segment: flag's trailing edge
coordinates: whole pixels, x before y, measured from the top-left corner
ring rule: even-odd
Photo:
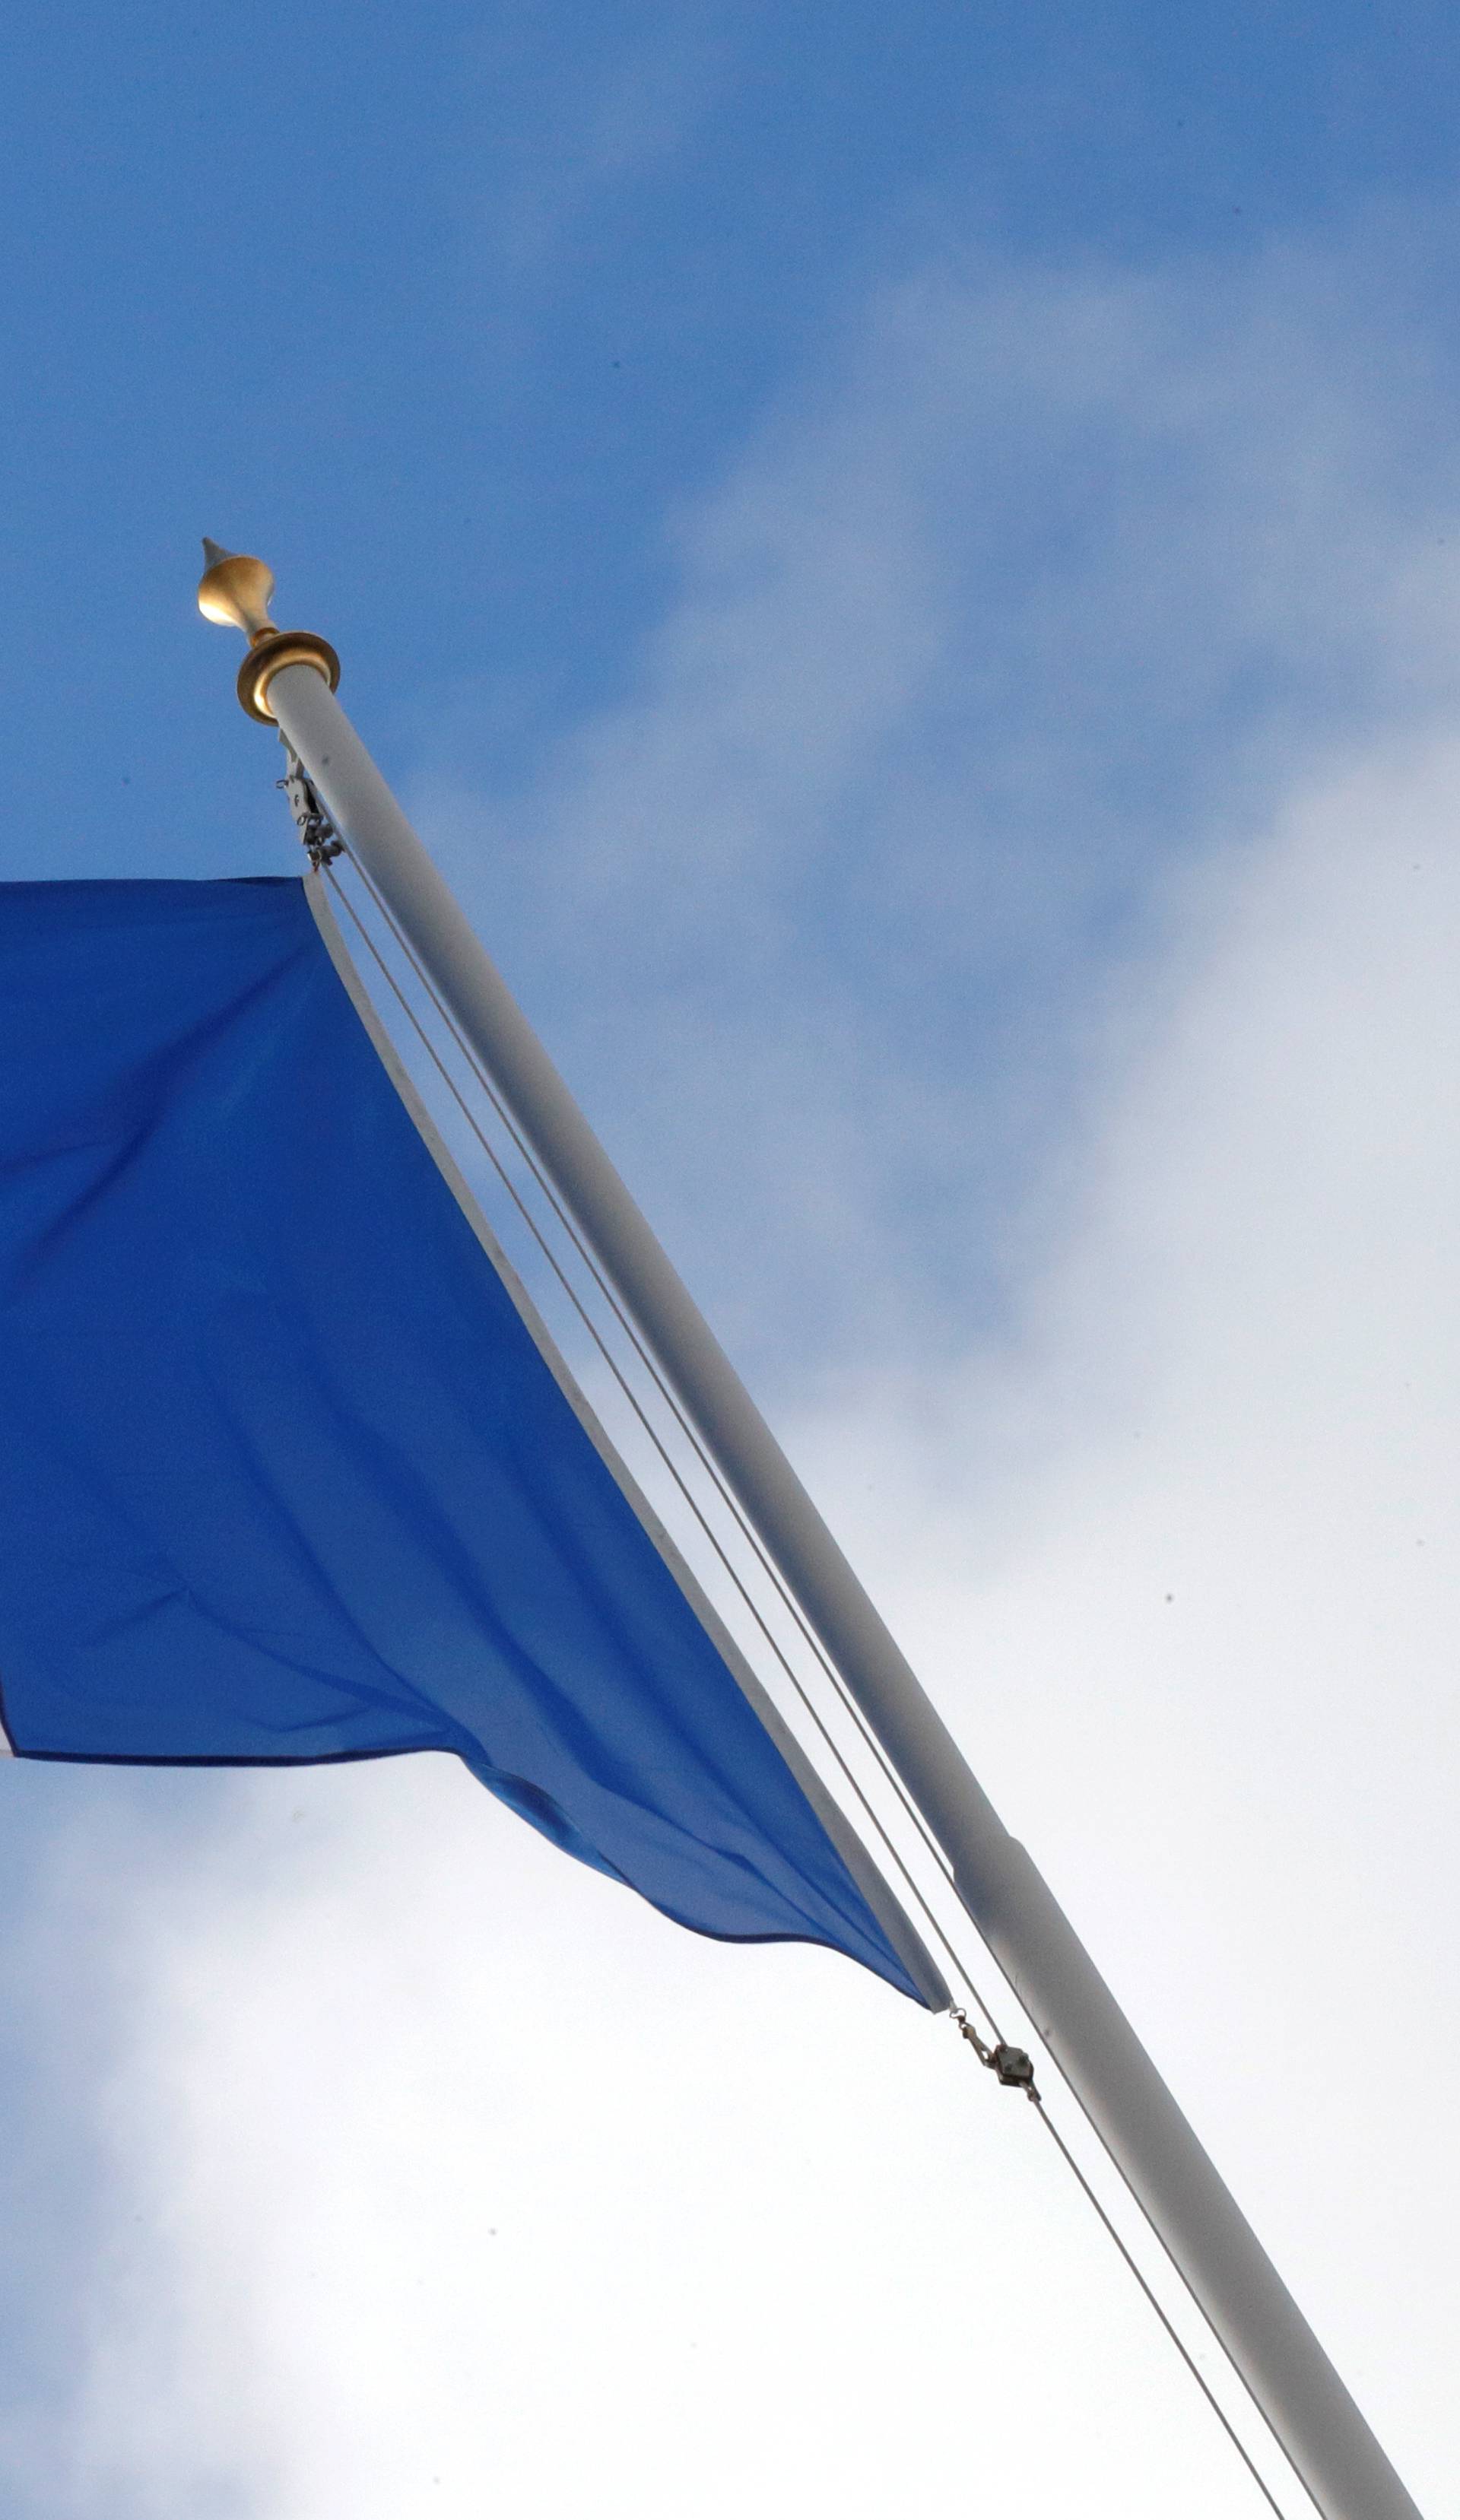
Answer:
[[[836,1947],[935,2009],[949,2000],[933,1960],[652,1516],[562,1364],[391,1055],[317,888],[293,879],[0,884],[0,1712],[19,1757],[158,1764],[289,1764],[445,1749],[553,1840],[692,1928],[726,1940],[807,1940]]]

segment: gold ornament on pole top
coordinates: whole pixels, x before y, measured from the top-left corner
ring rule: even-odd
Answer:
[[[199,610],[211,621],[242,630],[251,644],[238,676],[239,698],[247,713],[263,724],[276,722],[266,697],[272,676],[284,666],[304,662],[324,677],[332,691],[338,688],[341,668],[337,652],[325,639],[308,631],[279,630],[267,609],[274,591],[274,575],[264,562],[252,556],[231,553],[205,536],[204,549],[206,565],[198,589]]]

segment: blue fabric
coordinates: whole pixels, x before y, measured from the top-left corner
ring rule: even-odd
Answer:
[[[917,1992],[805,1797],[570,1408],[389,1082],[319,938],[299,881],[0,884],[0,1694],[16,1752],[46,1759],[262,1764],[445,1749],[553,1840],[697,1930],[733,1940],[806,1939],[838,1947],[909,1994]]]

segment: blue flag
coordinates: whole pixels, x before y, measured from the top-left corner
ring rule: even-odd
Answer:
[[[936,1973],[753,1706],[710,1617],[638,1513],[625,1478],[504,1281],[382,1063],[320,937],[300,881],[0,884],[0,1711],[16,1754],[52,1760],[264,1765],[445,1749],[552,1840],[694,1929],[730,1940],[806,1939],[841,1949],[911,1996],[936,2001]]]

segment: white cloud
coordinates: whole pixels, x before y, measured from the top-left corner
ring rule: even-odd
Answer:
[[[1456,1443],[1460,1368],[1453,1286],[1460,1210],[1453,1152],[1460,1131],[1460,856],[1453,837],[1460,747],[1447,736],[1394,746],[1299,794],[1261,850],[1183,887],[1168,913],[1180,991],[1112,1096],[1066,1249],[1029,1295],[1019,1346],[920,1395],[870,1500],[845,1487],[841,1510],[1007,1816],[1034,1846],[1380,2427],[1437,2499],[1452,2398],[1460,2207],[1450,2130],[1460,2039],[1449,1925],[1460,1896],[1454,1818],[1460,1760],[1454,1678],[1460,1636]],[[844,1421],[824,1440],[823,1484],[888,1443],[885,1403],[853,1442]]]
[[[1023,1827],[1424,2495],[1438,2475],[1459,2212],[1442,2105],[1458,2036],[1444,1925],[1454,1907],[1454,1084],[1455,753],[1432,729],[1452,670],[1425,659],[1455,606],[1437,552],[1449,458],[1427,449],[1425,382],[1378,363],[1366,303],[1379,243],[1149,278],[942,274],[886,295],[827,381],[780,414],[721,502],[682,525],[685,588],[628,705],[570,739],[534,796],[491,818],[514,870],[494,916],[545,927],[534,984],[648,1190],[740,1323],[786,1297],[838,1402],[785,1369],[805,1458],[1015,1824]],[[991,2090],[942,2030],[824,1956],[703,1947],[550,1854],[447,1768],[408,1764],[259,1781],[218,1797],[216,1842],[119,1865],[112,1923],[134,2001],[106,2109],[116,2181],[68,2512],[362,2520],[461,2513],[935,2510],[956,2498],[1222,2520],[1257,2506],[1018,2103]],[[460,864],[484,825],[442,778],[422,790]],[[867,1325],[911,1249],[923,1271],[871,1373]],[[852,1281],[842,1310],[809,1311],[834,1253]],[[983,1211],[1019,1180],[1023,1221]]]
[[[1154,2514],[1179,2480],[1202,2520],[1242,2506],[1117,2270],[1074,2217],[1024,2107],[986,2086],[948,2032],[821,1954],[729,1952],[683,1937],[501,1821],[465,1780],[422,1762],[249,1791],[219,1860],[193,1875],[194,1910],[152,1931],[134,2048],[111,2100],[123,2197],[148,2236],[129,2269],[114,2260],[81,2430],[79,2509],[162,2512],[236,2507],[292,2520],[388,2520],[419,2505],[454,2520],[492,2505],[542,2520],[593,2504],[608,2513],[839,2507],[870,2517],[900,2498],[921,2508],[967,2488],[1063,2498],[1072,2472],[1129,2474]]]
[[[1437,540],[1460,494],[1441,385],[1421,373],[1392,296],[1401,245],[1383,226],[1339,244],[1145,275],[964,265],[887,285],[774,414],[720,496],[678,519],[671,542],[681,593],[639,660],[630,695],[556,744],[530,793],[491,805],[450,774],[457,715],[415,800],[467,894],[695,1275],[742,1340],[783,1372],[824,1342],[846,1348],[875,1319],[879,1340],[917,1344],[932,1317],[943,1337],[1004,1291],[1000,1221],[1081,1082],[1082,1025],[1113,944],[1138,942],[1153,869],[1259,832],[1303,766],[1456,697],[1454,566]],[[789,1332],[778,1354],[747,1290],[769,1269]]]

